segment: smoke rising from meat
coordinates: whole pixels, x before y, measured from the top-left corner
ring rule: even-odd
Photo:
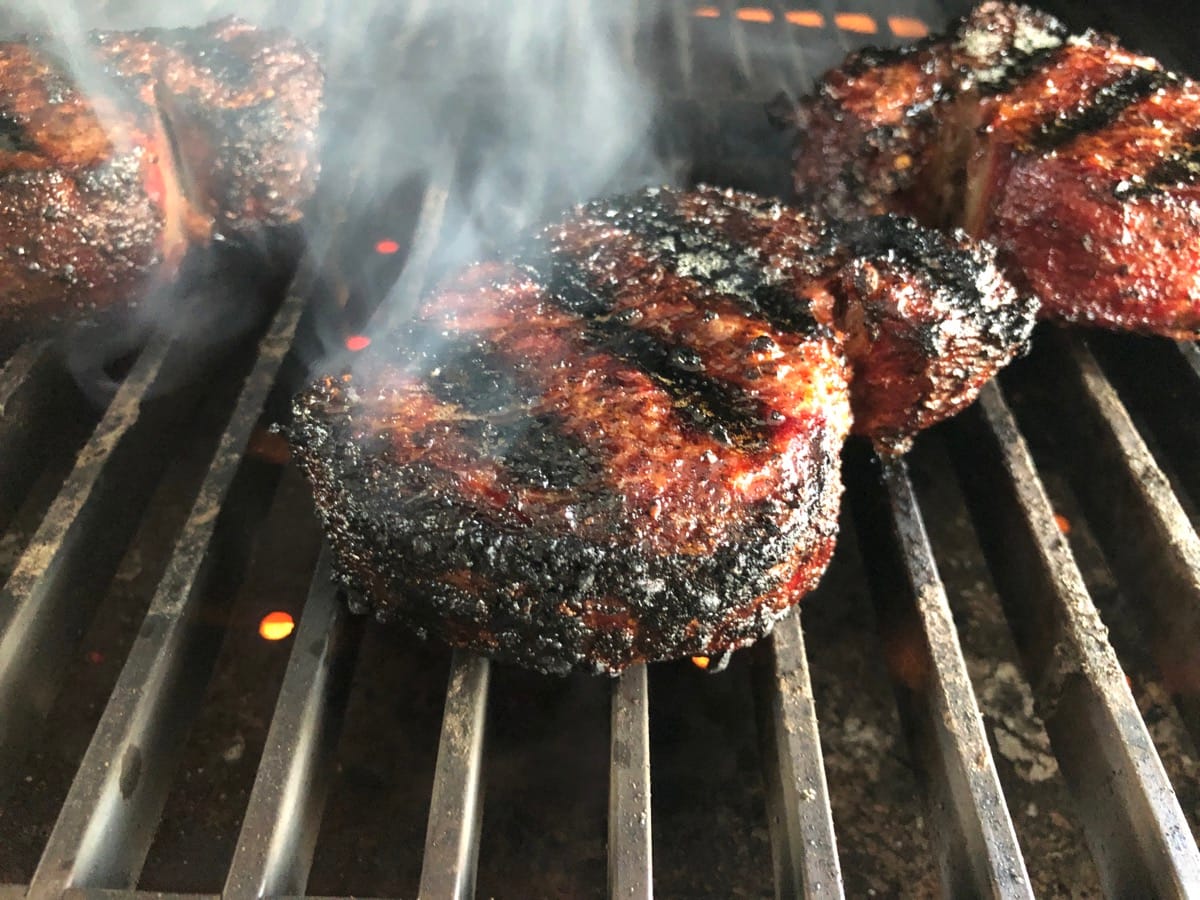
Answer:
[[[435,263],[440,270],[470,261],[510,241],[516,231],[571,204],[596,194],[678,180],[650,145],[656,100],[627,61],[636,29],[624,3],[442,1],[438,2],[340,4],[302,0],[297,4],[226,0],[196,3],[119,0],[93,8],[78,2],[17,0],[6,9],[7,31],[44,33],[84,87],[102,88],[105,76],[81,51],[91,30],[190,26],[233,14],[260,26],[285,28],[318,51],[326,71],[326,107],[322,124],[322,186],[307,213],[304,230],[314,256],[346,259],[346,240],[370,241],[362,223],[375,220],[379,235],[404,225],[387,221],[389,200],[454,157],[455,180]],[[320,353],[335,349],[345,332],[341,325],[326,324]],[[180,302],[152,304],[149,315],[177,314]],[[214,341],[229,339],[219,324],[205,323]]]

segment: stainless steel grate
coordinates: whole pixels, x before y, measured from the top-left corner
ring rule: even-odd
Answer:
[[[1045,426],[1071,448],[1069,479],[1112,569],[1141,606],[1144,637],[1192,741],[1198,739],[1200,684],[1188,678],[1200,628],[1200,545],[1184,492],[1177,493],[1108,376],[1084,338],[1046,332],[1039,352],[937,436],[949,450],[1031,691],[1105,892],[1112,896],[1200,896],[1200,850],[1051,501],[1019,421],[1029,393],[1051,409]],[[169,896],[138,887],[192,727],[213,674],[236,588],[279,478],[278,468],[258,466],[246,450],[289,382],[280,373],[295,360],[297,335],[321,274],[315,253],[239,368],[223,425],[132,643],[27,882],[0,885],[0,899]],[[862,447],[847,451],[848,505],[876,611],[879,651],[887,661],[899,718],[921,789],[933,868],[947,896],[1029,897],[1036,889],[989,733],[924,518],[929,514],[905,462],[876,460]],[[83,431],[73,464],[40,510],[40,525],[22,544],[0,593],[0,762],[12,774],[39,739],[83,634],[169,460],[168,440],[205,392],[199,387],[159,394],[177,363],[177,342],[168,333],[143,348],[101,416]],[[218,878],[228,898],[303,895],[318,847],[365,624],[345,612],[322,553],[315,566],[234,846]],[[744,109],[778,88],[801,86],[854,43],[895,40],[890,21],[940,21],[944,12],[915,8],[839,21],[837,10],[672,2],[652,18],[633,4],[619,22],[617,43],[627,64],[649,70],[692,119],[693,144],[742,125]],[[792,616],[752,656],[775,895],[838,898],[847,894],[801,616]],[[462,897],[474,894],[484,815],[491,666],[470,654],[451,658],[419,880],[421,897]],[[611,685],[606,889],[611,897],[649,897],[655,886],[651,717],[656,671],[637,667]],[[0,523],[25,507],[44,466],[38,449],[50,423],[79,417],[49,345],[21,347],[0,369]],[[421,291],[444,239],[464,168],[452,140],[427,177],[402,278],[390,298],[400,309]],[[1200,445],[1194,424],[1200,398],[1200,354],[1194,346],[1139,340],[1136,353],[1180,379],[1173,447]],[[702,175],[765,164],[753,138],[745,146],[719,142],[692,161]],[[5,810],[0,829],[21,827],[22,809]],[[1194,470],[1174,477],[1193,492]],[[838,603],[826,593],[810,603]]]

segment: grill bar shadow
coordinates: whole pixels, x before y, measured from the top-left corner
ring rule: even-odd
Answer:
[[[259,347],[258,356],[219,444],[209,470],[115,688],[78,771],[31,883],[28,897],[59,897],[67,887],[131,887],[136,883],[168,791],[173,770],[220,644],[219,631],[204,621],[199,608],[206,593],[218,583],[238,578],[254,525],[266,507],[276,479],[246,468],[243,455],[291,344],[306,304],[302,293],[289,293]]]
[[[975,407],[965,413],[949,439],[974,523],[1001,595],[1035,698],[1061,768],[1079,808],[1080,820],[1107,892],[1113,896],[1191,896],[1200,891],[1200,854],[1073,556],[1054,519],[1054,512],[1023,438],[997,384],[986,386]]]
[[[864,445],[854,441],[846,451],[851,507],[861,546],[872,547],[868,572],[878,613],[884,655],[894,682],[900,711],[926,790],[926,803],[945,894],[956,897],[1032,897],[1030,882],[988,743],[949,606],[904,460],[867,458]]]
[[[1044,409],[1071,413],[1056,416],[1064,445],[1071,447],[1071,464],[1066,472],[1112,568],[1129,596],[1137,597],[1142,627],[1157,664],[1194,741],[1200,742],[1200,568],[1200,540],[1170,482],[1143,439],[1110,381],[1085,342],[1053,331],[1033,359],[1054,386],[1053,396],[1037,392]]]
[[[78,455],[77,461],[0,593],[0,771],[11,771],[14,758],[28,750],[28,742],[51,706],[66,668],[66,658],[84,629],[137,524],[139,516],[170,456],[163,449],[164,438],[189,410],[199,393],[195,390],[173,396],[165,408],[148,400],[161,378],[170,378],[172,339],[160,334],[145,348],[113,398],[99,424]]]

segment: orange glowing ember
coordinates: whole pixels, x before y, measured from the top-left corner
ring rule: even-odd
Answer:
[[[924,22],[917,18],[905,16],[889,16],[887,20],[890,29],[895,36],[903,38],[919,38],[927,36],[929,32],[928,28]]]
[[[364,335],[353,335],[345,339],[345,347],[352,352],[358,352],[367,348],[371,343],[371,339]]]
[[[771,10],[761,7],[745,7],[737,9],[736,16],[739,20],[758,23],[770,23],[774,21],[775,16]]]
[[[1071,522],[1067,517],[1060,514],[1055,514],[1054,517],[1055,522],[1060,532],[1065,535],[1070,534],[1071,530]]]
[[[281,611],[275,611],[264,616],[259,625],[259,633],[262,638],[271,641],[281,640],[291,635],[295,627],[294,619],[289,613]]]
[[[397,253],[400,249],[399,243],[390,239],[382,239],[377,242],[375,246],[376,252],[382,255],[392,255]]]
[[[823,14],[819,12],[811,10],[793,10],[785,13],[785,18],[789,23],[800,27],[813,28],[823,28],[825,24],[825,19]]]
[[[695,8],[693,15],[700,18],[719,18],[721,14],[720,10],[716,7],[712,6],[704,6]]]
[[[710,658],[706,656],[692,656],[691,660],[693,664],[702,670],[706,670],[710,664]]]
[[[863,34],[876,34],[878,29],[875,21],[870,15],[854,13],[837,13],[834,18],[835,23],[840,29],[851,32]]]

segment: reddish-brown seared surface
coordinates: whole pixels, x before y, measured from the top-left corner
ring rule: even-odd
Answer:
[[[993,250],[958,234],[938,234],[888,216],[826,226],[817,218],[786,214],[750,214],[738,205],[714,203],[705,191],[681,195],[681,209],[716,223],[733,244],[756,247],[765,263],[787,274],[793,292],[810,304],[816,318],[839,334],[852,369],[851,392],[855,433],[871,437],[880,447],[902,451],[916,433],[958,412],[974,400],[982,386],[1023,349],[1031,331],[1036,304],[1028,297],[1020,297],[998,270]]]
[[[1012,150],[1007,140],[990,151],[993,172],[972,174],[973,193],[993,199],[978,205],[987,213],[976,231],[988,235],[1040,296],[1046,317],[1189,339],[1200,338],[1200,184],[1177,182],[1165,190],[1136,194],[1156,165],[1190,145],[1200,124],[1200,91],[1194,82],[1180,78],[1123,110],[1111,125],[1098,132],[1081,134],[1049,156],[1023,154]],[[1097,71],[1104,71],[1097,59],[1125,55],[1088,47]],[[1011,142],[1019,146],[1019,128],[1028,128],[1016,118],[1005,132],[1017,135]],[[1003,185],[1003,191],[981,189],[984,184]],[[1004,172],[993,160],[1005,159]]]
[[[85,293],[91,303],[104,304],[145,277],[167,254],[161,196],[153,199],[147,187],[163,190],[158,147],[152,147],[153,122],[147,109],[107,97],[85,98],[29,43],[0,44],[0,83],[4,88],[0,114],[10,123],[8,141],[0,141],[0,301],[5,319],[19,321],[36,315],[69,313]]]
[[[996,209],[993,236],[1012,269],[1021,271],[1034,291],[1041,297],[1046,317],[1139,332],[1155,333],[1185,340],[1200,339],[1200,255],[1197,251],[1200,228],[1200,186],[1193,185],[1124,203],[1114,201],[1112,170],[1097,166],[1093,160],[1060,158],[1039,166],[1015,166],[1006,191]]]
[[[102,32],[95,37],[100,55],[135,88],[143,101],[157,105],[175,134],[184,166],[187,192],[202,213],[215,220],[217,229],[243,230],[266,224],[277,225],[297,221],[301,215],[300,205],[313,193],[319,169],[316,158],[316,136],[324,79],[314,54],[298,41],[278,31],[263,31],[238,19],[225,19],[200,29],[149,30],[140,32]]]
[[[847,307],[843,324],[848,335],[846,349],[855,371],[852,394],[856,432],[871,435],[882,450],[906,451],[914,434],[951,416],[973,402],[982,387],[1023,349],[1031,331],[1037,303],[1018,294],[997,270],[992,252],[964,242],[958,259],[971,255],[969,268],[977,293],[968,299],[958,290],[932,289],[911,266],[881,266],[875,262],[857,259],[844,270],[842,292],[858,296],[858,302]]]
[[[476,264],[431,294],[409,326],[374,339],[350,372],[321,379],[296,399],[291,434],[297,460],[311,481],[336,559],[335,571],[366,611],[500,658],[554,673],[580,668],[613,674],[634,662],[722,652],[755,641],[819,579],[833,551],[840,491],[839,453],[851,425],[850,349],[856,378],[873,385],[886,369],[907,365],[904,402],[866,407],[866,428],[880,441],[896,442],[963,402],[964,372],[982,379],[1019,349],[1033,325],[1032,307],[999,278],[986,251],[888,216],[836,228],[773,201],[731,191],[650,191],[587,203],[525,242],[510,262]],[[909,329],[889,339],[890,315]],[[983,352],[956,355],[966,339]]]
[[[866,51],[827,75],[815,95],[779,116],[800,128],[796,158],[797,189],[835,213],[890,210],[917,214],[929,224],[957,224],[998,244],[1002,264],[1042,299],[1042,317],[1191,339],[1200,337],[1200,262],[1195,251],[1200,239],[1200,88],[1187,78],[1164,71],[1156,61],[1124,51],[1112,38],[1090,33],[1067,41],[1064,27],[1048,17],[1019,6],[987,2],[947,33],[901,51]],[[878,109],[871,109],[867,97],[878,89]]]
[[[94,34],[79,52],[80,72],[70,72],[51,44],[38,39],[0,44],[0,315],[17,328],[52,317],[76,315],[122,301],[134,302],[151,278],[170,278],[190,243],[206,241],[215,227],[231,232],[294,221],[316,178],[315,129],[320,108],[321,74],[313,56],[291,39],[227,19],[200,29]]]
[[[620,281],[612,312],[637,311],[636,329],[682,343],[698,354],[701,368],[710,376],[738,388],[763,405],[767,437],[762,447],[735,452],[711,434],[677,427],[676,401],[634,365],[596,348],[580,336],[580,318],[548,307],[543,291],[522,274],[503,266],[481,265],[441,292],[422,314],[435,327],[487,334],[514,368],[527,360],[553,360],[553,365],[529,366],[520,376],[540,398],[532,413],[560,416],[563,429],[596,450],[608,461],[610,488],[622,501],[609,517],[568,521],[579,498],[572,493],[547,491],[505,482],[498,464],[467,459],[460,442],[414,447],[410,435],[393,432],[396,464],[424,463],[457,471],[465,499],[551,530],[567,529],[587,540],[609,539],[615,533],[642,553],[710,553],[729,540],[743,509],[786,491],[801,490],[795,455],[808,452],[815,434],[829,427],[843,434],[849,425],[845,363],[835,342],[783,333],[745,315],[729,300],[696,306],[684,281],[653,269],[614,240],[591,252],[590,263]],[[419,382],[398,372],[383,377],[389,400],[383,414],[419,417],[430,397]],[[750,344],[765,337],[773,344],[769,349],[753,350]],[[751,366],[758,370],[753,382],[744,376]]]
[[[772,113],[779,123],[795,128],[803,143],[794,160],[794,181],[799,199],[837,219],[888,212],[910,213],[896,202],[913,187],[916,175],[930,166],[937,148],[930,126],[931,116],[912,113],[919,106],[935,109],[946,61],[934,54],[913,53],[889,65],[863,66],[852,64],[830,71],[818,86],[818,96],[797,106],[773,106]]]

